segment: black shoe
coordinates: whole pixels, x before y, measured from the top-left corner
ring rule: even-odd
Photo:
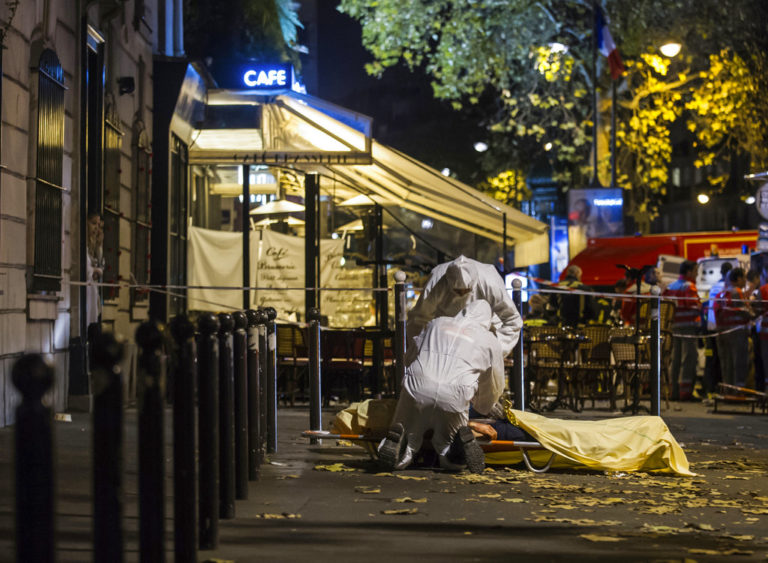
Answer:
[[[405,435],[402,423],[396,423],[389,428],[386,438],[379,449],[379,461],[383,469],[390,471],[394,470],[400,459],[404,435]]]
[[[485,467],[484,460],[484,453],[482,449],[475,439],[474,435],[469,427],[466,426],[459,429],[453,441],[458,443],[468,470],[472,473],[478,474],[483,472]]]

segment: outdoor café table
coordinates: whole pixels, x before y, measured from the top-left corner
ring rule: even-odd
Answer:
[[[562,407],[569,408],[575,412],[579,412],[578,403],[578,397],[574,396],[568,397],[565,392],[568,381],[566,375],[568,369],[574,367],[578,364],[577,353],[579,345],[590,342],[592,340],[585,335],[565,329],[562,333],[554,335],[549,335],[546,337],[550,344],[559,351],[560,357],[560,366],[558,370],[558,375],[557,396],[547,407],[550,411]]]

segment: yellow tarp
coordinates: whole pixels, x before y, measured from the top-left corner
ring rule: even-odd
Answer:
[[[584,467],[597,470],[622,471],[658,471],[693,476],[684,452],[660,417],[652,416],[625,417],[595,421],[567,420],[554,419],[527,412],[507,408],[507,416],[512,423],[524,429],[548,450],[557,454],[552,467]],[[486,454],[486,462],[490,464],[511,464],[521,461],[521,455],[517,452]],[[549,452],[529,452],[533,461],[540,462],[549,456]]]
[[[510,422],[524,429],[549,451],[529,451],[530,459],[536,464],[544,464],[553,452],[557,454],[551,467],[587,468],[597,470],[622,471],[656,471],[688,476],[693,476],[684,452],[660,417],[650,416],[625,417],[592,421],[554,419],[509,408],[505,411]],[[337,414],[332,426],[332,431],[341,434],[358,434],[383,436],[391,421],[396,404],[394,399],[368,400],[353,404]],[[520,451],[486,453],[486,464],[515,464],[523,462]],[[360,445],[372,451],[370,443],[361,442]]]

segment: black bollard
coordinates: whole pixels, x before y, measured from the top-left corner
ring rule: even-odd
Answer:
[[[54,561],[54,499],[52,410],[42,404],[42,396],[51,389],[54,379],[53,369],[45,363],[40,355],[25,355],[17,361],[12,370],[12,381],[22,395],[22,401],[16,409],[15,439],[16,505],[16,562],[21,563],[31,562],[50,563]]]
[[[197,561],[197,541],[196,518],[197,502],[195,456],[196,439],[195,412],[197,368],[197,355],[194,326],[185,315],[178,315],[171,320],[170,329],[176,343],[178,360],[173,379],[173,443],[174,475],[174,543],[175,563],[193,563]]]
[[[276,345],[276,333],[275,320],[277,316],[276,310],[272,307],[268,307],[264,309],[268,319],[267,326],[267,341],[268,371],[266,376],[267,390],[267,453],[273,453],[277,451],[277,372]]]
[[[219,493],[219,447],[218,443],[219,433],[219,344],[218,340],[219,320],[213,313],[206,313],[200,316],[198,324],[199,333],[198,360],[199,391],[198,396],[199,476],[198,490],[199,494],[199,546],[202,550],[215,549],[218,545]]]
[[[660,288],[654,285],[651,289],[654,296],[650,301],[650,330],[651,334],[650,349],[650,378],[649,385],[651,406],[650,411],[650,415],[660,416],[661,363],[661,358],[660,317]]]
[[[219,518],[224,519],[230,519],[235,517],[235,478],[234,447],[235,439],[234,406],[233,339],[234,321],[231,315],[227,313],[219,313],[220,326],[219,335],[219,414],[220,434],[219,441],[220,487]]]
[[[259,328],[260,373],[259,386],[260,408],[260,439],[259,443],[260,461],[263,463],[266,458],[268,435],[268,425],[267,421],[268,413],[268,385],[267,381],[269,370],[269,358],[267,340],[267,328],[268,318],[266,312],[262,309],[258,309],[257,314],[261,324]]]
[[[405,375],[405,355],[407,347],[406,336],[407,311],[405,285],[406,274],[399,270],[395,275],[394,296],[395,318],[394,357],[393,392],[397,398],[401,385]]]
[[[524,367],[523,330],[522,325],[518,341],[513,350],[513,368],[508,386],[514,395],[514,408],[521,411],[525,411],[525,390]],[[513,301],[522,319],[522,297],[521,292],[522,282],[516,278],[512,283],[513,285]]]
[[[322,394],[321,361],[320,311],[314,307],[309,309],[308,314],[309,327],[308,332],[308,350],[310,398],[310,411],[309,430],[322,430]],[[313,438],[309,441],[313,444],[317,443],[317,439]]]
[[[112,333],[100,333],[96,338],[93,346],[94,364],[92,372],[93,384],[93,480],[94,502],[94,561],[123,561],[122,507],[123,433],[123,397],[122,376],[119,365],[123,355],[123,345],[117,341]]]
[[[235,466],[235,499],[244,500],[248,498],[248,431],[247,408],[248,404],[247,369],[247,318],[245,312],[237,311],[232,314],[235,328],[233,335],[234,375],[234,424],[235,430],[234,434]]]
[[[140,387],[138,401],[139,406],[138,421],[139,455],[139,518],[140,562],[145,563],[162,563],[165,559],[164,530],[165,525],[164,464],[165,457],[163,415],[165,393],[162,352],[163,336],[157,324],[153,321],[141,323],[136,333],[136,341],[140,349],[137,366],[138,378]]]
[[[248,403],[247,407],[248,425],[248,479],[254,481],[259,479],[260,459],[260,419],[259,373],[260,369],[259,358],[259,331],[258,326],[260,318],[259,312],[251,309],[246,312],[248,324],[247,333],[247,364],[248,378],[247,385]]]

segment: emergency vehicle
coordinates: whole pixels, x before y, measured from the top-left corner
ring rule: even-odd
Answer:
[[[625,270],[616,265],[624,265],[639,269],[646,265],[658,265],[665,279],[677,279],[680,263],[685,259],[695,261],[705,258],[738,259],[742,256],[748,268],[750,254],[756,247],[758,230],[677,233],[621,237],[589,238],[587,248],[572,258],[568,265],[578,265],[582,271],[582,283],[594,287],[608,288],[612,286],[625,275]]]

